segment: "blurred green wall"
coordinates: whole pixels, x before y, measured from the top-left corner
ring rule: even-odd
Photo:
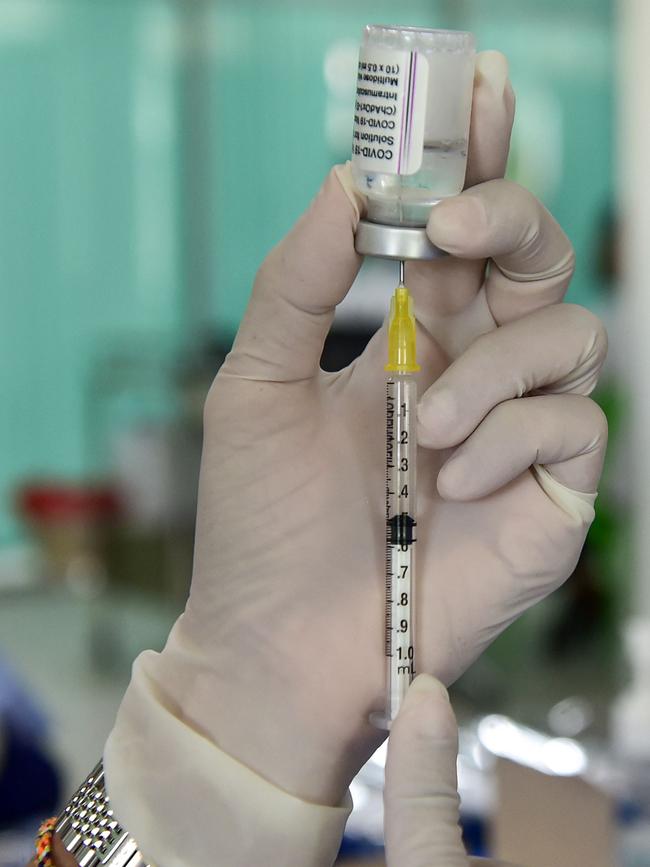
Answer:
[[[15,482],[29,474],[76,478],[86,471],[83,408],[90,363],[98,347],[127,332],[173,332],[179,320],[178,159],[176,16],[171,4],[156,2],[58,2],[54,0],[1,0],[0,7],[0,389],[3,410],[0,422],[0,540],[10,540],[16,529],[8,514]]]
[[[331,163],[347,158],[346,116],[351,117],[352,98],[341,78],[364,23],[378,21],[473,29],[481,48],[497,48],[509,55],[520,105],[510,173],[533,188],[557,216],[577,246],[578,268],[571,298],[597,307],[603,283],[596,270],[599,222],[612,194],[612,28],[610,0],[535,3],[530,0],[419,0],[415,2],[291,2],[131,0],[0,0],[0,294],[0,383],[3,410],[0,431],[0,543],[14,539],[18,529],[10,517],[10,497],[18,479],[39,474],[78,478],[90,470],[83,415],[91,367],[97,354],[129,335],[171,346],[191,344],[211,332],[232,336],[242,315],[257,266],[313,196]]]

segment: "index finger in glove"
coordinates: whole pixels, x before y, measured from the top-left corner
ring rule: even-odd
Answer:
[[[471,261],[487,258],[492,260],[485,284],[487,302],[496,323],[503,324],[541,307],[562,300],[574,272],[575,256],[571,243],[559,225],[548,211],[529,191],[510,181],[492,180],[467,190],[453,199],[444,200],[432,210],[427,230],[432,241],[455,257]]]
[[[479,183],[504,176],[507,164],[512,127],[514,118],[515,98],[508,76],[508,63],[506,57],[497,51],[483,51],[476,55],[475,75],[468,149],[468,160],[464,187],[467,188]]]
[[[384,797],[385,813],[385,842],[388,867],[468,867],[469,862],[461,839],[456,769],[458,745],[457,725],[445,688],[430,675],[419,675],[412,684],[392,728],[388,744]]]
[[[510,138],[514,118],[515,98],[508,76],[508,62],[504,55],[496,51],[488,51],[477,54],[475,73],[465,187],[503,177],[508,157]],[[445,258],[428,261],[414,261],[407,264],[407,283],[414,297],[417,318],[429,329],[433,320],[464,309],[478,293],[483,280],[484,261],[469,261],[459,258]]]

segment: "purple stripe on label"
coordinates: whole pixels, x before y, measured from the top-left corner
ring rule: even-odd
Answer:
[[[400,130],[400,141],[397,170],[397,174],[401,174],[402,163],[405,153],[405,126],[408,112],[407,109],[407,102],[409,94],[408,79],[407,81],[407,85],[404,89],[402,99],[402,106]],[[409,76],[410,74],[410,65],[409,67]]]
[[[408,71],[404,73],[406,76],[403,91],[402,104],[401,131],[399,147],[399,153],[398,174],[401,174],[402,165],[406,152],[406,139],[408,111],[408,101],[410,93],[410,68],[411,62],[409,57]]]
[[[416,82],[417,60],[417,53],[413,52],[411,56],[412,58],[410,89],[410,108],[408,122],[408,139],[406,152],[407,156],[410,155],[413,126],[413,121],[415,106],[415,90]]]
[[[402,167],[408,168],[408,158],[410,153],[415,105],[415,88],[417,64],[417,52],[410,52],[408,74],[404,90],[402,108],[401,131],[401,135],[398,166],[398,174],[402,174]]]

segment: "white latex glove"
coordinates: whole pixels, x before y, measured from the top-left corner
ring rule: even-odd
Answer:
[[[212,745],[304,804],[341,805],[349,782],[384,737],[367,723],[370,711],[382,706],[384,686],[384,398],[386,335],[382,327],[359,359],[339,374],[321,372],[318,359],[337,304],[346,296],[362,262],[354,250],[354,232],[364,202],[352,189],[349,171],[341,166],[330,175],[310,209],[262,264],[239,335],[207,399],[193,578],[189,602],[161,654],[141,655],[106,751],[107,781],[119,816],[143,846],[166,830],[165,846],[172,846],[178,824],[208,838],[223,803],[196,812],[196,782]],[[419,328],[420,385],[424,394],[420,409],[417,666],[449,684],[524,610],[560,585],[574,568],[590,522],[606,436],[602,413],[586,396],[594,386],[606,351],[603,328],[587,310],[559,304],[571,277],[574,253],[559,226],[530,194],[500,178],[506,162],[514,101],[501,54],[479,55],[473,107],[468,177],[476,186],[433,210],[429,230],[432,240],[453,253],[447,260],[407,267]],[[177,743],[183,730],[201,737],[193,765],[179,757]],[[264,864],[309,864],[306,853],[284,853]],[[156,707],[166,710],[164,725],[146,730]],[[224,864],[255,863],[236,859],[236,840]],[[178,814],[179,788],[192,800]],[[217,773],[206,772],[200,786],[206,791]],[[264,822],[255,800],[255,821]]]
[[[508,867],[505,862],[488,859],[468,858],[461,839],[457,785],[458,728],[446,690],[442,684],[428,675],[420,675],[413,682],[393,726],[388,746],[384,795],[384,824],[387,867]]]

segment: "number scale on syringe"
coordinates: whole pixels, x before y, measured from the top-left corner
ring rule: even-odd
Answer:
[[[413,423],[417,398],[415,377],[411,374],[395,374],[386,381],[386,621],[385,645],[388,671],[388,719],[394,718],[415,674],[414,649],[414,597],[416,523],[415,512],[416,496],[415,483],[416,437]]]

